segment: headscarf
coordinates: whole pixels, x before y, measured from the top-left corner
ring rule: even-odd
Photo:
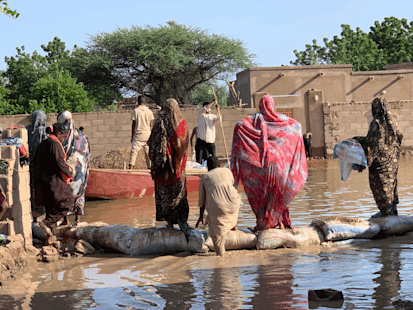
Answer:
[[[67,135],[62,143],[66,152],[67,156],[70,156],[74,137],[74,121],[73,121],[71,112],[70,112],[66,110],[59,113],[58,112],[57,118],[57,122],[63,124],[65,127],[67,131]]]
[[[367,137],[367,150],[366,154],[369,167],[377,157],[383,157],[381,153],[388,151],[389,148],[394,147],[400,147],[402,136],[397,123],[393,118],[389,109],[389,106],[386,100],[381,98],[375,98],[372,103],[372,111],[373,119],[371,123]]]
[[[299,122],[282,114],[279,114],[274,111],[274,102],[272,97],[268,95],[261,98],[259,106],[261,113],[256,113],[237,123],[234,130],[233,147],[231,159],[231,167],[236,183],[243,179],[246,175],[242,168],[242,162],[248,163],[248,165],[257,168],[257,171],[265,171],[265,175],[261,175],[259,180],[256,180],[257,184],[262,183],[261,190],[274,190],[282,195],[280,198],[284,207],[289,205],[291,199],[295,196],[305,183],[308,174],[305,151],[302,137],[301,126]],[[270,183],[270,181],[275,186],[275,190]],[[260,195],[266,194],[261,192]]]
[[[41,110],[35,110],[30,116],[31,125],[27,126],[28,131],[29,135],[29,146],[30,158],[33,158],[38,146],[43,140],[47,139],[46,128],[47,117],[45,112]]]
[[[151,167],[151,171],[153,176],[160,174],[169,158],[169,164],[172,171],[178,179],[180,177],[183,167],[182,162],[183,156],[186,151],[187,141],[181,139],[186,137],[188,141],[188,136],[186,123],[181,113],[178,102],[174,99],[171,98],[160,104],[162,108],[159,117],[155,120],[150,138],[148,142],[150,149],[150,156],[152,160]],[[185,122],[185,126],[180,125]],[[185,127],[185,130],[181,127]]]

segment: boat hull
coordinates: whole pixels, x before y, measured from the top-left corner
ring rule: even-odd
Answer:
[[[140,198],[147,196],[152,196],[154,193],[154,183],[149,173],[145,172],[137,172],[125,170],[116,171],[114,170],[94,169],[90,169],[86,191],[86,197],[90,198],[113,199]],[[198,191],[200,178],[201,175],[187,175],[187,192]]]

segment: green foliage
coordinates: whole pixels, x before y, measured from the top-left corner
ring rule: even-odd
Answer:
[[[70,55],[70,51],[66,50],[65,43],[55,36],[53,41],[48,43],[47,46],[42,45],[42,49],[47,53],[45,57],[35,52],[31,55],[25,52],[24,47],[16,49],[18,55],[11,57],[6,57],[7,69],[1,74],[2,84],[5,90],[0,101],[0,114],[11,114],[30,113],[34,110],[41,109],[47,113],[51,113],[66,109],[75,112],[85,112],[90,111],[92,106],[97,105],[96,101],[91,98],[83,85],[78,83],[76,79],[71,76],[70,72],[64,69],[68,66]]]
[[[68,110],[72,112],[86,112],[91,111],[91,108],[97,104],[88,97],[87,91],[85,91],[83,85],[76,83],[76,79],[71,77],[70,72],[60,71],[53,72],[45,77],[40,79],[37,84],[33,87],[30,99],[34,101],[28,104],[29,109],[25,113],[31,113],[35,109],[41,109],[50,113],[55,113],[62,110]],[[34,100],[37,104],[36,108],[35,105]]]
[[[112,74],[113,66],[110,56],[105,51],[89,51],[83,48],[75,48],[71,55],[71,57],[67,59],[66,66],[67,70],[71,72],[72,76],[77,78],[78,82],[83,84],[89,95],[89,97],[94,99],[101,106],[112,105],[114,102],[122,99],[121,91],[122,85],[119,79]]]
[[[324,38],[324,46],[317,45],[317,41],[313,40],[313,45],[307,45],[304,51],[294,51],[296,58],[291,64],[296,65],[337,64],[353,64],[353,71],[360,71],[383,70],[386,65],[411,61],[413,60],[413,21],[409,24],[406,19],[398,19],[394,17],[386,18],[382,23],[376,21],[374,26],[370,28],[370,32],[366,33],[357,27],[355,32],[349,25],[342,25],[342,31],[340,36],[336,36],[331,40]]]
[[[2,13],[13,18],[15,18],[19,17],[20,13],[19,13],[15,10],[11,10],[8,6],[8,5],[7,1],[3,0],[0,0],[0,13]]]
[[[214,101],[213,92],[210,84],[205,83],[197,85],[191,93],[191,104],[196,105],[201,105],[205,102],[210,102]],[[216,93],[219,105],[224,107],[229,105],[229,93],[227,85],[218,85],[215,83],[211,85],[213,85]]]
[[[92,37],[88,48],[89,52],[99,52],[110,58],[110,71],[120,82],[123,87],[127,90],[147,95],[158,103],[170,97],[176,98],[180,103],[191,103],[192,91],[200,84],[218,79],[225,79],[239,70],[253,65],[252,59],[253,55],[249,54],[240,41],[209,33],[198,28],[187,27],[173,22],[168,22],[166,26],[153,27],[147,26],[143,28],[134,26],[130,29],[120,28],[112,33],[101,33]]]

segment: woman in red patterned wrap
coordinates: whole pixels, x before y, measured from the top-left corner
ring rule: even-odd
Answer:
[[[151,172],[155,185],[156,221],[167,221],[169,227],[173,227],[173,224],[178,224],[181,230],[187,235],[191,228],[187,223],[189,208],[187,197],[186,178],[186,169],[187,153],[189,138],[187,124],[180,111],[178,103],[175,99],[168,99],[161,104],[162,110],[159,116],[154,123],[151,135],[148,141],[149,149],[149,154],[151,161]]]
[[[257,224],[254,231],[278,227],[283,228],[292,228],[289,212],[289,204],[306,182],[307,176],[307,164],[300,123],[282,114],[274,112],[274,102],[271,96],[262,97],[259,104],[260,112],[252,115],[237,123],[234,130],[231,164],[231,169],[234,175],[235,183],[242,182],[250,204],[257,218]]]

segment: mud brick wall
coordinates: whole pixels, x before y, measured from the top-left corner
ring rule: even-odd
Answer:
[[[27,244],[31,244],[32,240],[31,220],[30,185],[29,165],[21,167],[19,160],[20,157],[19,150],[16,146],[0,146],[0,183],[6,195],[7,201],[10,207],[0,220],[0,233],[8,235],[22,234]],[[28,150],[28,134],[26,129],[22,128],[23,129],[5,130],[3,133],[3,138],[8,137],[17,137],[22,138],[24,145]]]
[[[131,142],[131,111],[120,111],[110,112],[73,113],[73,117],[76,129],[82,126],[85,128],[85,134],[89,137],[91,144],[91,156],[92,158],[102,154],[112,149],[129,146]],[[229,153],[231,152],[233,130],[236,122],[256,112],[255,109],[221,108],[224,131]],[[15,115],[13,116],[0,116],[0,123],[3,130],[12,125],[26,125],[30,124],[30,120],[29,115]],[[198,109],[182,109],[182,113],[188,124],[190,135],[192,132],[193,128],[197,126],[197,115]],[[216,148],[218,157],[225,157],[224,143],[221,129],[219,123],[216,127]],[[57,119],[57,114],[47,114],[47,125],[52,125]],[[159,112],[154,111],[155,118]],[[212,113],[217,113],[214,108]]]
[[[333,153],[333,146],[337,143],[355,136],[366,136],[372,119],[371,102],[329,103],[327,102],[323,104],[324,120],[325,141],[327,157],[332,159]],[[402,146],[402,150],[413,150],[413,101],[388,101],[392,115],[398,121],[400,129],[404,136]]]

